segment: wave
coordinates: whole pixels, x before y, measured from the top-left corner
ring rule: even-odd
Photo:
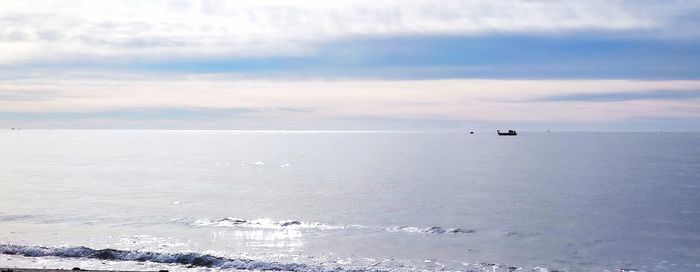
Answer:
[[[335,261],[316,264],[310,264],[289,262],[289,263],[241,258],[230,258],[192,252],[176,253],[113,249],[109,248],[103,249],[95,249],[83,246],[69,247],[56,247],[30,246],[11,244],[0,244],[0,254],[35,257],[81,258],[105,261],[125,261],[180,265],[190,268],[234,269],[241,270],[306,272],[379,272],[402,271],[462,271],[466,270],[473,271],[508,272],[523,271],[524,267],[496,263],[476,262],[470,263],[451,261],[445,262],[434,260],[420,260],[421,266],[417,266],[407,263],[399,262],[392,265],[393,259],[387,259],[378,262],[374,259],[369,263],[341,267],[342,263]],[[531,271],[541,272],[558,271],[536,266]],[[618,269],[623,272],[633,272],[639,270],[631,269]],[[388,260],[387,267],[379,266]]]
[[[327,224],[316,222],[305,222],[297,220],[275,220],[267,218],[257,219],[244,219],[232,217],[223,217],[225,218],[213,219],[208,218],[200,219],[185,218],[181,219],[174,219],[171,221],[180,222],[184,222],[191,226],[198,227],[234,227],[264,229],[296,229],[319,230],[333,230],[356,229],[380,230],[384,231],[393,232],[432,234],[472,234],[477,232],[473,229],[459,228],[452,228],[437,226],[424,227],[402,226],[374,227],[359,225],[339,225]]]
[[[443,234],[447,233],[458,234],[467,234],[476,233],[476,231],[471,229],[455,228],[448,228],[437,226],[430,227],[422,227],[424,228],[416,227],[384,227],[385,230],[394,232],[399,231],[413,233],[436,234]]]
[[[214,219],[205,218],[203,219],[197,219],[188,223],[192,226],[201,227],[240,227],[249,228],[272,229],[282,229],[286,228],[305,229],[334,230],[356,227],[354,228],[360,228],[363,226],[343,226],[326,224],[315,222],[305,222],[294,220],[282,220],[278,221],[267,218],[255,219],[249,220],[231,217],[224,217],[226,218]],[[174,221],[183,221],[181,220],[175,219]]]
[[[305,264],[295,263],[288,263],[270,262],[248,259],[228,258],[196,253],[166,253],[143,251],[136,251],[112,249],[94,249],[86,247],[56,247],[58,248],[35,246],[28,246],[8,244],[0,244],[0,253],[10,255],[19,255],[27,257],[52,257],[75,258],[86,258],[104,260],[145,262],[150,262],[168,264],[177,264],[195,267],[204,267],[224,269],[254,270],[269,271],[286,271],[309,272],[338,271],[350,271],[338,268],[327,269],[320,267]],[[378,271],[365,269],[359,270],[353,269],[353,271]]]

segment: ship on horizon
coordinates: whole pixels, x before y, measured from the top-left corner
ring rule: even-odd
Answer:
[[[502,132],[499,130],[497,130],[498,135],[501,136],[516,136],[517,134],[518,133],[514,130],[508,130],[508,132]]]

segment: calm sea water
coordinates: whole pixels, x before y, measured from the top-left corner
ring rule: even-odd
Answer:
[[[196,270],[228,268],[309,271],[333,270],[392,271],[555,271],[700,271],[700,133],[523,133],[516,137],[497,137],[493,131],[467,135],[463,133],[214,131],[0,131],[0,253],[0,266],[83,268]]]

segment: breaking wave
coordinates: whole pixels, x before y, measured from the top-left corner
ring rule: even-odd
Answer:
[[[316,222],[306,222],[295,220],[275,220],[267,218],[257,219],[250,219],[252,220],[230,217],[223,217],[225,218],[213,219],[208,218],[200,219],[185,218],[181,219],[173,219],[174,222],[183,222],[191,226],[198,227],[233,227],[263,229],[290,229],[323,230],[365,229],[370,230],[376,230],[392,232],[417,233],[427,234],[431,235],[436,234],[472,234],[477,232],[473,229],[459,228],[451,228],[438,226],[424,227],[403,226],[373,227],[361,225],[335,225]]]
[[[451,261],[445,262],[434,260],[420,260],[421,266],[416,266],[406,263],[392,263],[394,259],[387,259],[377,262],[373,259],[371,264],[346,266],[339,262],[330,262],[315,264],[269,261],[240,258],[230,258],[193,252],[177,253],[111,249],[95,249],[83,246],[69,247],[56,247],[30,246],[11,244],[0,244],[0,254],[35,257],[81,258],[105,261],[117,261],[148,262],[162,264],[181,265],[190,268],[235,269],[240,270],[273,271],[314,272],[379,272],[402,271],[464,271],[503,272],[523,271],[524,267],[493,263],[478,262],[468,263]],[[532,271],[542,272],[557,271],[542,267],[533,267]],[[638,271],[633,269],[618,269],[623,272]],[[388,266],[380,266],[386,261]]]
[[[195,267],[204,267],[224,269],[256,270],[267,271],[297,271],[301,272],[344,271],[351,271],[339,268],[327,269],[306,264],[269,262],[247,259],[228,258],[196,253],[165,253],[142,251],[135,251],[111,249],[94,249],[86,247],[64,247],[56,248],[36,246],[27,246],[7,244],[0,244],[0,253],[11,255],[19,255],[27,257],[53,257],[76,258],[85,258],[105,260],[145,262],[150,262],[168,264],[177,264]],[[355,271],[375,271],[373,270],[358,270],[352,269]]]
[[[430,227],[422,227],[424,228],[416,227],[385,227],[384,230],[395,232],[399,231],[413,233],[436,234],[443,234],[447,233],[458,234],[467,234],[476,233],[476,231],[471,229],[455,228],[448,228],[437,226]]]
[[[224,217],[226,218],[214,219],[208,219],[210,218],[191,220],[183,220],[177,219],[173,221],[189,221],[190,226],[203,227],[239,227],[250,228],[273,229],[291,228],[306,229],[335,230],[355,227],[356,228],[360,228],[363,226],[344,226],[332,225],[315,222],[303,222],[295,220],[284,220],[278,221],[267,218],[249,220],[230,217]]]

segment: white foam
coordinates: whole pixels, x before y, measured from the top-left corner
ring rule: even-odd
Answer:
[[[315,222],[303,222],[295,220],[275,220],[268,218],[253,219],[249,220],[231,217],[224,217],[226,218],[214,219],[207,218],[201,219],[197,219],[189,223],[193,226],[202,227],[237,227],[263,229],[307,229],[330,230],[346,229],[348,226],[331,225]]]
[[[384,230],[392,232],[420,233],[425,234],[466,234],[475,233],[475,231],[470,229],[454,228],[446,228],[437,226],[427,227],[398,226],[392,226],[390,227],[385,227]]]
[[[74,258],[84,258],[106,260],[146,262],[188,265],[192,266],[218,268],[246,270],[277,271],[315,272],[326,271],[319,267],[304,264],[294,263],[283,263],[244,259],[232,259],[196,253],[173,253],[119,250],[111,249],[93,249],[85,247],[76,247],[54,248],[34,246],[29,246],[5,244],[0,244],[0,254],[19,255],[27,257],[51,257]]]
[[[267,271],[322,272],[351,272],[428,271],[462,271],[467,268],[471,271],[511,272],[522,270],[523,268],[501,264],[477,262],[472,263],[454,262],[431,259],[415,260],[415,262],[407,262],[386,258],[381,259],[367,258],[333,258],[314,261],[313,264],[299,262],[296,258],[284,261],[274,261],[259,259],[221,257],[209,254],[189,252],[162,252],[131,250],[105,249],[94,249],[86,247],[49,247],[0,244],[0,256],[5,260],[10,260],[14,263],[70,263],[82,268],[99,269],[105,269],[105,265],[111,268],[123,268],[120,270],[139,270],[167,269],[173,271],[194,271],[185,267],[193,267],[196,271],[228,269]],[[532,271],[543,272],[550,272],[548,268],[536,267]],[[39,258],[35,261],[19,260],[23,258]]]
[[[270,218],[246,219],[230,217],[215,219],[210,218],[196,219],[187,218],[179,219],[172,219],[173,222],[183,222],[195,227],[218,227],[241,228],[266,229],[280,230],[283,229],[326,230],[363,229],[382,231],[412,233],[433,235],[442,234],[472,234],[476,232],[475,230],[459,228],[447,228],[438,226],[426,227],[402,226],[378,227],[370,227],[362,225],[336,225],[317,222],[306,222],[295,220],[275,220]]]

